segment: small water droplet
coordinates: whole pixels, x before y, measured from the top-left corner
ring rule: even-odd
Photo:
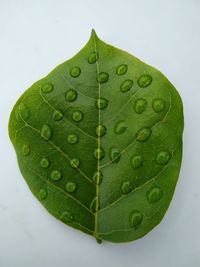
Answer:
[[[127,127],[127,125],[125,121],[121,121],[117,122],[114,128],[114,132],[117,134],[122,134],[126,131]]]
[[[47,193],[46,189],[42,189],[44,188],[40,189],[38,196],[40,200],[45,200],[47,197]]]
[[[121,190],[123,194],[127,194],[131,191],[133,190],[133,186],[131,182],[130,181],[126,181],[124,182],[123,182],[121,186]]]
[[[57,170],[53,170],[51,173],[51,176],[52,180],[57,181],[61,179],[62,177],[62,176],[61,172]]]
[[[148,190],[146,195],[147,197],[148,202],[152,204],[152,203],[156,203],[157,202],[161,199],[163,195],[163,191],[158,187],[154,187],[152,188],[149,190]]]
[[[22,148],[22,153],[25,157],[26,156],[30,155],[31,151],[31,150],[30,146],[26,145],[25,144]]]
[[[50,93],[54,88],[54,87],[52,83],[46,83],[42,85],[41,89],[43,93]]]
[[[75,66],[76,67],[71,68],[70,73],[70,75],[74,78],[78,77],[81,73],[81,69],[79,67]]]
[[[90,205],[90,209],[92,212],[96,212],[96,207],[97,197],[95,196],[92,201]]]
[[[141,155],[137,155],[133,156],[133,158],[131,160],[131,164],[134,169],[135,169],[139,168],[142,164],[143,160]]]
[[[70,163],[71,167],[77,169],[80,165],[80,160],[78,158],[74,158],[70,160]]]
[[[89,65],[90,64],[94,64],[98,59],[98,54],[95,52],[93,52],[89,55],[88,60]]]
[[[126,73],[128,68],[129,67],[125,64],[122,64],[118,66],[116,70],[116,74],[118,75],[122,75]]]
[[[162,151],[157,154],[156,158],[156,162],[161,165],[166,165],[169,161],[171,157],[171,156],[170,152],[166,150],[167,151]]]
[[[50,126],[46,124],[44,124],[41,130],[41,132],[40,132],[43,139],[48,140],[51,138],[52,134],[52,132]]]
[[[96,131],[96,135],[100,137],[101,137],[105,135],[107,130],[105,126],[104,125],[101,125],[97,126]]]
[[[67,192],[71,193],[75,191],[77,186],[76,187],[76,183],[74,182],[69,182],[66,184],[66,188]]]
[[[134,105],[134,109],[136,113],[141,114],[145,110],[147,105],[147,101],[146,100],[142,98],[138,98],[135,102]]]
[[[127,79],[128,80],[124,80],[121,84],[120,87],[121,92],[124,92],[122,93],[129,91],[133,85],[134,81],[133,83],[133,80]]]
[[[53,117],[53,120],[58,121],[62,119],[63,117],[63,113],[59,110],[54,110],[52,117]]]
[[[75,101],[77,98],[77,93],[74,89],[70,89],[66,91],[68,92],[65,93],[65,97],[66,101],[71,102]]]
[[[94,157],[98,160],[100,160],[104,157],[105,153],[103,149],[102,148],[99,148],[95,149],[94,153]]]
[[[72,119],[77,122],[80,122],[83,118],[83,113],[82,112],[77,110],[78,111],[74,111],[72,115]]]
[[[149,129],[151,128],[145,127],[141,129],[140,129],[136,135],[136,140],[142,142],[146,141],[149,137],[151,135],[151,131],[153,130]]]
[[[105,109],[108,105],[108,100],[104,98],[100,97],[102,98],[97,99],[96,103],[96,107],[99,109]]]
[[[113,164],[114,163],[118,163],[121,157],[120,151],[116,148],[111,148],[110,151],[110,158]]]
[[[24,120],[27,120],[28,119],[30,114],[29,115],[29,110],[28,109],[25,105],[24,103],[20,103],[19,107],[19,111],[21,116]]]
[[[130,226],[136,229],[141,225],[143,218],[143,217],[142,213],[136,210],[133,210],[131,214],[130,215]]]
[[[75,134],[69,134],[67,138],[68,143],[71,144],[76,144],[78,141],[78,136]]]
[[[146,74],[143,75],[142,75],[138,78],[137,82],[140,87],[143,88],[144,88],[150,85],[152,81],[152,77],[150,75]]]
[[[103,175],[101,171],[96,171],[98,172],[95,172],[92,178],[92,179],[94,183],[99,185],[101,182],[103,178]]]
[[[161,99],[157,99],[153,100],[152,106],[155,112],[157,113],[161,112],[164,108],[165,106],[165,102]]]
[[[99,73],[99,75],[97,77],[97,81],[101,83],[103,83],[107,82],[109,78],[109,74],[105,72],[103,72]]]
[[[67,223],[72,222],[74,219],[74,217],[71,212],[67,211],[66,211],[62,213],[60,217],[60,220]]]
[[[43,168],[48,168],[50,164],[49,160],[46,158],[42,158],[40,161],[40,166]]]

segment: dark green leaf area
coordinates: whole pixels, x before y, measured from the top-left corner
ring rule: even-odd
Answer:
[[[145,235],[161,221],[171,201],[178,178],[182,155],[183,112],[181,98],[173,86],[162,73],[129,54],[105,43],[98,38],[93,30],[91,38],[83,49],[71,59],[55,68],[51,73],[31,86],[18,100],[11,113],[9,124],[9,134],[16,151],[20,170],[30,189],[35,196],[50,213],[67,225],[80,230],[95,237],[97,241],[106,240],[112,242],[128,242],[139,238]]]

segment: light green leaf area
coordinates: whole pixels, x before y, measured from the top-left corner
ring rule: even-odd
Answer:
[[[161,221],[171,201],[178,178],[182,155],[183,109],[181,99],[175,88],[162,73],[126,52],[109,45],[100,40],[93,30],[90,39],[84,48],[71,59],[55,68],[51,73],[31,86],[18,100],[11,113],[9,124],[9,134],[17,154],[18,161],[21,172],[33,194],[51,214],[66,224],[93,236],[99,241],[104,240],[115,242],[128,242],[139,238],[145,235]]]

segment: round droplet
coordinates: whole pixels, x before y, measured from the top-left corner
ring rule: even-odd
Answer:
[[[114,128],[114,132],[117,134],[122,134],[126,131],[127,127],[127,125],[125,121],[121,121],[117,122]]]
[[[138,78],[137,82],[140,87],[143,88],[144,88],[150,85],[152,81],[152,77],[150,75],[146,74],[143,75],[142,75]]]
[[[97,208],[96,204],[97,206],[97,197],[95,196],[92,201],[90,205],[90,210],[93,212],[95,212]]]
[[[152,106],[155,112],[157,113],[161,112],[164,108],[165,106],[165,102],[161,99],[157,99],[153,100]]]
[[[68,211],[65,211],[65,213],[64,211],[60,217],[61,220],[68,223],[73,221],[74,220],[74,216],[72,215],[73,214]]]
[[[98,59],[98,54],[95,52],[93,52],[89,55],[88,60],[89,65],[90,64],[94,64]]]
[[[105,109],[108,105],[108,100],[104,98],[100,97],[102,98],[99,98],[96,102],[96,107],[99,109]]]
[[[123,93],[129,91],[133,85],[133,80],[128,79],[124,81],[123,81],[120,86],[121,93],[122,91]]]
[[[21,117],[25,120],[27,120],[28,119],[30,114],[29,115],[29,111],[27,107],[22,103],[21,102],[19,106],[19,110]]]
[[[61,172],[57,170],[53,170],[51,173],[51,176],[52,180],[56,181],[60,180],[62,176]]]
[[[98,160],[100,160],[104,157],[105,153],[103,149],[101,148],[97,148],[94,152],[94,157]]]
[[[103,83],[107,82],[109,78],[109,74],[105,72],[103,72],[99,73],[99,75],[97,77],[97,81],[101,83]]]
[[[147,197],[148,202],[151,203],[155,203],[159,201],[162,197],[163,195],[163,191],[158,187],[154,187],[152,188],[149,190],[148,190],[146,195]]]
[[[75,78],[79,76],[81,73],[81,69],[78,67],[77,66],[73,67],[70,71],[70,75]]]
[[[76,183],[74,182],[69,182],[66,184],[66,188],[67,192],[71,193],[75,191],[76,189]]]
[[[146,141],[149,137],[151,135],[151,131],[153,130],[149,129],[151,128],[145,127],[141,129],[140,129],[137,134],[136,136],[136,140],[142,142]]]
[[[96,131],[96,135],[100,137],[101,137],[105,135],[107,130],[105,126],[104,125],[101,125],[97,126]]]
[[[68,102],[72,102],[76,100],[77,96],[77,92],[73,89],[71,89],[67,90],[67,92],[65,94],[65,98]]]
[[[42,85],[41,89],[43,93],[50,93],[54,88],[54,87],[52,83],[46,83]]]
[[[63,113],[59,110],[54,110],[53,114],[52,117],[53,115],[53,120],[58,121],[62,119],[63,117]]]
[[[110,150],[110,158],[113,163],[118,163],[120,159],[121,155],[119,150],[117,148],[113,148],[111,149]]]
[[[30,146],[26,145],[25,144],[22,148],[22,152],[24,156],[28,156],[31,152],[31,150]]]
[[[98,172],[95,172],[92,178],[92,179],[94,183],[99,185],[101,182],[103,178],[103,175],[101,171],[96,171]]]
[[[135,155],[131,160],[131,164],[134,169],[135,169],[139,168],[142,164],[143,160],[141,155]]]
[[[140,98],[136,100],[134,104],[134,109],[136,113],[141,114],[145,110],[147,105],[147,101],[145,99],[141,98]]]
[[[46,158],[42,158],[40,161],[40,166],[43,168],[48,168],[50,164],[49,160]]]
[[[130,181],[126,181],[122,183],[121,190],[123,194],[127,194],[131,191],[133,190],[133,186],[131,182]]]
[[[171,156],[170,152],[166,150],[167,151],[162,151],[157,154],[156,158],[156,162],[161,165],[166,165],[169,161],[171,157]]]
[[[46,189],[40,189],[39,194],[38,195],[40,200],[43,200],[47,198],[47,193]]]
[[[80,165],[80,160],[78,158],[74,158],[70,160],[70,163],[71,167],[77,169]]]
[[[48,140],[51,138],[52,134],[52,132],[50,126],[46,124],[44,124],[41,130],[41,132],[40,132],[43,139]]]
[[[74,111],[72,115],[72,119],[77,122],[81,121],[83,118],[83,113],[80,111]]]
[[[128,68],[129,67],[125,64],[122,64],[118,66],[116,70],[116,74],[118,75],[122,75],[126,73]]]
[[[76,144],[78,141],[78,136],[75,134],[69,134],[67,138],[68,143],[71,144]]]
[[[136,229],[139,227],[142,222],[143,218],[143,217],[142,213],[136,210],[134,210],[130,215],[130,223],[131,227],[135,228]]]

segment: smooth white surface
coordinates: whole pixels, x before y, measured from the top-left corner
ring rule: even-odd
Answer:
[[[111,267],[196,267],[200,265],[200,112],[200,0],[170,0],[166,1],[146,0],[104,0],[98,1],[92,0],[54,1],[34,0],[30,1],[8,0],[0,0],[0,151],[0,165],[1,169],[0,186],[0,267],[59,267],[64,266],[77,267],[81,266],[94,267],[106,266]],[[9,140],[7,126],[10,112],[18,97],[34,82],[46,75],[52,69],[78,52],[86,44],[93,26],[101,38],[107,42],[128,51],[144,61],[160,69],[176,87],[181,95],[184,103],[185,119],[184,144],[184,155],[180,177],[172,203],[161,224],[145,237],[135,242],[123,244],[104,243],[99,246],[94,239],[61,223],[48,214],[38,201],[33,197],[19,171],[14,150]]]

